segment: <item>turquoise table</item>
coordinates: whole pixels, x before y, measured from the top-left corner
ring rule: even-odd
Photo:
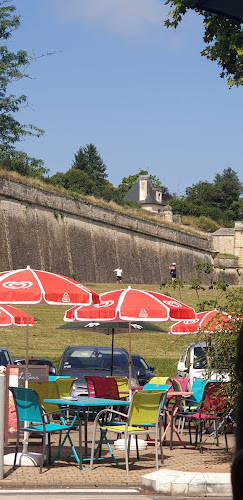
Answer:
[[[80,418],[82,415],[84,421],[85,429],[85,455],[87,458],[87,433],[88,415],[86,410],[91,408],[94,413],[96,408],[114,407],[129,406],[130,401],[119,400],[98,398],[82,397],[84,398],[73,398],[69,398],[59,399],[45,399],[44,402],[56,404],[60,410],[68,408],[74,412],[73,417],[73,424],[78,418],[79,422],[79,427],[81,422]],[[83,459],[81,452],[80,455],[79,457],[72,442],[70,436],[66,435],[60,445],[56,455],[52,461],[53,462],[57,459],[60,454],[62,448],[67,438],[69,439],[72,450],[74,458],[81,467]],[[63,416],[63,420],[65,420]]]

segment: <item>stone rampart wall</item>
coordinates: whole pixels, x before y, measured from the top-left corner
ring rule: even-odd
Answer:
[[[205,262],[213,262],[209,239],[171,228],[156,223],[135,218],[131,216],[98,206],[5,178],[0,178],[0,221],[1,225],[0,246],[0,271],[25,267],[29,265],[35,269],[42,269],[67,275],[86,283],[114,281],[113,269],[119,265],[123,267],[124,283],[151,283],[159,284],[161,280],[169,276],[168,266],[173,262],[177,262],[178,278],[189,282],[195,278],[194,264]],[[230,281],[235,283],[235,275],[230,274]]]

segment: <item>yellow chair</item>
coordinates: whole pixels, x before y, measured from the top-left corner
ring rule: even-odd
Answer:
[[[119,433],[124,433],[125,460],[126,462],[126,473],[129,474],[129,458],[130,442],[131,436],[135,436],[143,434],[155,434],[155,447],[156,469],[158,470],[159,466],[158,453],[158,443],[160,443],[161,462],[163,463],[163,455],[161,437],[161,409],[167,391],[144,391],[135,391],[129,409],[128,415],[106,408],[100,411],[97,415],[94,422],[90,464],[90,470],[93,470],[93,462],[96,454],[101,451],[101,445],[103,441],[105,441],[112,458],[118,466],[118,463],[114,456],[107,438],[107,433],[112,432],[117,434],[118,430],[117,425],[103,425],[105,414],[121,415],[127,422],[119,425]],[[98,445],[95,450],[95,444],[97,427],[101,432],[101,436]],[[137,448],[137,456],[138,454],[138,446]]]
[[[115,376],[116,377],[111,377],[114,378],[116,380],[118,388],[119,395],[120,399],[125,399],[129,397],[129,388],[128,381],[127,377],[123,377]]]
[[[163,385],[167,385],[170,379],[169,377],[155,376],[156,377],[152,377],[148,382],[150,384],[156,384]]]
[[[59,392],[60,398],[67,397],[70,395],[70,392],[73,384],[76,379],[75,377],[71,377],[69,378],[57,378],[56,382]]]
[[[47,413],[57,411],[60,413],[57,405],[52,403],[44,403],[45,398],[46,399],[58,399],[60,398],[59,391],[56,381],[45,381],[41,382],[29,382],[28,387],[35,390],[39,396],[41,404]]]

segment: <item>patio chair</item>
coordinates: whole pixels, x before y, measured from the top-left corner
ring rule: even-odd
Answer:
[[[148,382],[150,384],[161,384],[159,385],[167,384],[168,380],[169,382],[169,377],[155,376],[151,378]]]
[[[159,466],[158,453],[158,443],[160,443],[161,462],[163,463],[163,455],[161,439],[161,408],[167,391],[135,391],[133,395],[128,414],[127,415],[117,411],[104,409],[97,414],[94,424],[91,450],[90,469],[91,471],[93,468],[93,464],[96,454],[99,452],[102,442],[105,441],[111,456],[118,467],[118,463],[111,449],[107,436],[107,432],[117,433],[117,426],[112,424],[107,426],[104,420],[107,412],[111,412],[115,415],[120,416],[125,420],[125,423],[119,426],[119,432],[124,434],[125,455],[126,467],[126,473],[129,474],[129,457],[131,436],[136,436],[149,433],[151,434],[155,434],[155,447],[156,469],[158,470]],[[97,447],[95,448],[97,426],[101,433],[99,442]]]
[[[218,432],[218,428],[215,423],[222,420],[225,438],[226,451],[228,451],[228,447],[226,429],[226,425],[223,419],[223,413],[225,405],[225,398],[224,387],[227,382],[215,381],[206,381],[203,392],[202,398],[196,410],[189,412],[178,412],[176,416],[181,417],[182,416],[185,420],[189,422],[189,426],[190,442],[191,444],[191,437],[190,422],[194,421],[196,425],[195,447],[197,446],[198,438],[198,433],[200,437],[200,451],[202,451],[202,444],[203,425],[206,421],[213,422],[217,445],[219,447]]]
[[[93,394],[94,392],[94,396],[90,396],[90,397],[94,397],[108,399],[120,399],[119,397],[119,393],[117,383],[114,377],[106,377],[86,375],[84,377],[87,383],[88,391]]]
[[[59,409],[57,405],[53,403],[45,403],[44,400],[47,399],[59,399],[60,397],[59,391],[57,383],[57,379],[56,381],[51,381],[33,382],[29,382],[28,387],[36,391],[40,399],[41,404],[45,411],[54,415],[55,411],[59,414]]]
[[[119,395],[120,399],[125,399],[129,397],[129,386],[127,377],[114,376],[113,378],[116,380],[118,388]],[[111,376],[107,376],[107,378],[111,378]]]
[[[177,377],[170,377],[170,380],[174,386],[174,389],[179,391],[184,392],[187,390],[187,386],[189,381],[189,378]]]
[[[69,440],[73,453],[77,454],[70,436],[70,431],[76,428],[72,423],[67,424],[64,418],[60,418],[60,423],[50,423],[49,420],[50,413],[46,413],[43,409],[38,395],[36,391],[30,388],[14,387],[9,387],[9,390],[12,392],[15,404],[17,419],[17,432],[15,458],[14,457],[13,469],[16,469],[16,461],[19,444],[19,437],[20,431],[22,431],[40,436],[42,436],[42,455],[40,463],[40,474],[42,470],[45,459],[46,448],[47,450],[47,464],[49,465],[55,461],[59,456],[66,439]],[[64,431],[66,435],[59,447],[55,457],[51,461],[51,445],[50,434],[58,432],[62,433]],[[79,446],[80,468],[82,467],[81,430],[81,425],[79,425]]]
[[[70,392],[74,383],[74,381],[77,379],[74,377],[71,377],[67,378],[57,378],[56,382],[58,389],[60,398],[67,397],[70,395]]]
[[[188,400],[183,400],[183,406],[180,413],[182,412],[186,413],[186,414],[191,412],[196,411],[202,398],[204,389],[207,382],[207,380],[202,378],[196,378],[193,383],[191,391],[193,393]],[[184,417],[180,416],[179,418],[178,425],[178,431],[180,435],[181,436],[182,436],[184,428],[185,422],[185,415]],[[192,444],[191,439],[191,435],[189,431],[190,437],[190,444]]]

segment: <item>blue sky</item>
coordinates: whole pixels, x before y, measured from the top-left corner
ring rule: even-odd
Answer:
[[[116,188],[123,178],[136,173],[141,169],[148,169],[150,174],[157,176],[170,192],[182,195],[187,187],[201,180],[212,182],[216,173],[220,173],[229,166],[237,172],[242,182],[242,112],[243,88],[229,90],[226,80],[219,78],[220,69],[217,65],[201,57],[203,29],[202,18],[192,11],[187,15],[177,30],[164,28],[163,23],[168,9],[161,0],[14,0],[10,3],[14,4],[21,16],[21,28],[13,34],[8,47],[12,50],[23,49],[36,56],[49,51],[57,53],[39,59],[27,69],[31,78],[14,83],[11,91],[16,94],[23,93],[28,97],[29,107],[22,109],[18,116],[22,123],[32,123],[45,130],[45,137],[27,139],[17,147],[35,158],[42,158],[50,176],[58,171],[65,172],[70,168],[77,150],[89,143],[94,143],[107,167],[108,179]]]

